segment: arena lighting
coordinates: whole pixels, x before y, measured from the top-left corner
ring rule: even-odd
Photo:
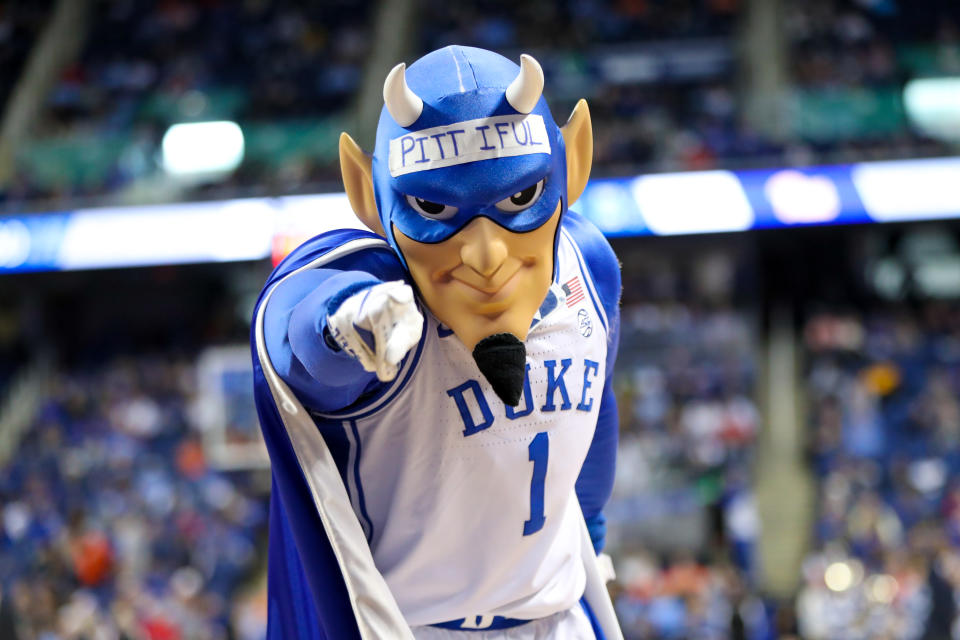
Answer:
[[[728,171],[705,171],[697,172],[645,175],[635,179],[632,184],[632,191],[641,215],[652,232],[657,235],[668,235],[741,231],[749,229],[754,221],[754,213],[749,201],[736,175]]]
[[[960,217],[960,158],[933,159],[872,162],[853,165],[850,177],[868,215],[877,222],[897,222]]]
[[[180,176],[202,175],[232,171],[238,167],[244,156],[244,137],[239,125],[230,121],[203,122],[174,124],[167,131],[162,140],[162,160],[164,168],[169,174]]]
[[[850,565],[846,562],[834,562],[827,567],[824,573],[824,581],[826,585],[831,591],[838,592],[843,592],[850,588],[854,582],[854,573]]]
[[[225,262],[262,259],[268,255],[275,224],[276,204],[269,199],[242,199],[218,202],[92,209],[76,212],[66,221],[56,257],[56,269],[72,270],[169,264]]]
[[[11,219],[6,221],[0,220],[0,270],[5,268],[12,269],[17,268],[26,262],[31,252],[32,238],[30,230],[25,223],[17,219]]]
[[[915,126],[929,136],[945,140],[960,141],[960,77],[914,79],[907,82],[903,91],[903,99],[907,116]]]
[[[871,576],[867,581],[866,588],[868,597],[875,602],[886,605],[892,603],[900,586],[893,576],[885,574]]]
[[[960,218],[960,156],[811,167],[652,174],[626,178],[592,179],[574,209],[596,224],[605,235],[615,237],[710,233],[831,224],[856,224]],[[21,272],[261,259],[270,256],[277,262],[304,239],[336,228],[361,227],[343,192],[210,202],[86,209],[27,215],[0,216],[0,275]],[[956,262],[932,266],[921,274],[925,282],[941,290],[955,281]],[[883,273],[874,273],[893,288],[905,274],[883,266]]]

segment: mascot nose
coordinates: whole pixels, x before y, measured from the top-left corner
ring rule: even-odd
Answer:
[[[501,237],[501,228],[488,218],[478,218],[472,222],[459,234],[462,242],[460,256],[463,263],[485,277],[491,277],[507,258],[508,254],[507,246]]]

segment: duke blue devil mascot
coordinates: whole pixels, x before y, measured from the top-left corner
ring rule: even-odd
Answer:
[[[533,57],[522,55],[520,65],[485,50],[454,46],[430,53],[407,69],[401,63],[387,76],[374,153],[369,157],[344,133],[339,144],[343,178],[352,209],[373,232],[342,230],[320,235],[296,249],[271,275],[257,304],[252,332],[257,406],[272,464],[273,485],[269,553],[269,637],[273,639],[548,638],[621,638],[596,560],[606,536],[602,509],[612,489],[618,422],[611,380],[617,345],[620,278],[617,260],[598,230],[568,207],[584,190],[591,166],[592,132],[587,104],[581,100],[565,126],[558,128],[542,95],[543,73]]]

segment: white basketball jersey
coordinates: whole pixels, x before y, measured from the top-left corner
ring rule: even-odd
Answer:
[[[505,406],[479,371],[468,349],[424,308],[427,325],[424,340],[408,358],[395,383],[382,400],[352,415],[329,417],[343,422],[350,449],[344,476],[352,504],[368,539],[376,562],[409,625],[423,625],[479,615],[496,615],[535,620],[572,607],[584,592],[585,577],[581,556],[581,518],[573,489],[594,434],[605,379],[608,323],[579,251],[566,231],[560,234],[557,276],[526,340],[526,376],[523,396],[518,407]]]

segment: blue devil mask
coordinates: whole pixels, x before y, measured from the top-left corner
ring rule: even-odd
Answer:
[[[520,233],[539,228],[561,205],[561,215],[567,208],[566,158],[564,140],[542,96],[543,77],[537,62],[523,55],[522,67],[493,52],[470,47],[450,46],[425,55],[407,70],[400,64],[388,76],[384,89],[386,103],[379,120],[372,169],[376,204],[387,240],[403,260],[394,236],[394,228],[420,243],[437,243],[450,238],[477,216],[485,216],[507,230]],[[522,207],[536,197],[534,204]]]

